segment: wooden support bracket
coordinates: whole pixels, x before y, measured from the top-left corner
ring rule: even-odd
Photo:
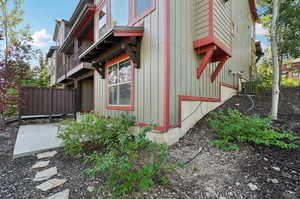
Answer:
[[[134,37],[133,36],[130,40],[130,42],[125,45],[124,48],[125,52],[126,52],[133,63],[135,68],[140,68],[140,55],[141,43],[141,39]]]
[[[92,66],[98,73],[101,77],[103,79],[105,79],[105,62],[102,62],[98,63],[94,63]]]
[[[211,82],[214,82],[220,72],[224,66],[226,62],[229,58],[229,56],[224,56],[220,58],[220,61],[217,67],[213,73],[212,72],[211,78]]]
[[[199,79],[207,66],[211,59],[214,53],[214,48],[211,48],[206,51],[204,56],[198,68],[197,69],[196,73],[197,75],[197,79]]]

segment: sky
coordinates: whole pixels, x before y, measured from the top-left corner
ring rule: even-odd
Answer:
[[[30,24],[32,36],[34,41],[33,42],[33,46],[40,49],[45,53],[46,53],[50,46],[53,45],[52,40],[55,24],[55,19],[66,19],[68,20],[75,9],[77,4],[79,0],[24,0],[24,5],[23,10],[25,11],[24,18],[24,24]]]
[[[66,19],[68,20],[75,9],[77,4],[79,0],[24,0],[24,9],[25,13],[24,15],[25,19],[24,24],[31,24],[31,31],[33,39],[33,46],[40,49],[45,53],[46,53],[51,45],[53,45],[52,40],[53,33],[54,31],[55,19]],[[265,39],[264,35],[266,31],[262,27],[260,24],[256,24],[257,34],[256,39],[262,42],[263,49],[269,46],[269,42]]]

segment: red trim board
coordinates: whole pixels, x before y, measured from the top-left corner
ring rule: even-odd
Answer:
[[[256,6],[255,0],[248,0],[249,6],[250,6],[250,10],[252,17],[253,21],[257,23],[258,23],[260,22],[257,11]]]
[[[170,114],[170,0],[164,0],[163,3],[164,16],[163,17],[164,28],[163,33],[164,31],[163,38],[164,42],[163,51],[164,58],[163,63],[163,91],[163,126],[165,131],[169,130],[169,126],[170,120],[169,122]]]
[[[216,98],[205,97],[195,96],[191,96],[179,95],[179,101],[178,116],[180,124],[173,128],[179,127],[180,129],[182,125],[181,124],[182,120],[181,116],[182,112],[182,101],[194,101],[211,102],[221,102],[221,88],[220,91],[220,97]],[[220,82],[220,87],[223,86],[234,89],[238,90],[238,87],[235,86],[224,82]]]
[[[91,20],[94,19],[95,14],[97,10],[97,8],[95,7],[90,7],[92,8],[88,8],[88,10],[86,14],[82,20],[79,25],[74,31],[74,35],[77,36],[81,33]]]
[[[119,37],[140,37],[144,36],[144,30],[114,30],[114,36]]]
[[[221,102],[221,98],[211,98],[207,97],[189,96],[179,95],[179,112],[178,110],[179,116],[179,121],[181,121],[181,105],[182,101],[196,101],[213,102]],[[176,128],[181,128],[181,124],[178,125],[176,124],[172,125],[169,125],[166,131],[166,126],[158,126],[154,128],[154,130],[162,132],[164,132],[168,131],[169,129]],[[230,88],[237,89],[239,88],[235,86],[221,81],[220,86],[224,86]],[[143,127],[150,126],[150,124],[141,122],[136,122],[135,125],[138,126]]]
[[[217,67],[213,73],[212,72],[211,78],[211,82],[214,82],[220,72],[228,59],[229,59],[229,56],[225,56],[221,58],[219,63]]]
[[[215,46],[210,46],[210,48],[206,49],[204,52],[204,57],[203,57],[201,62],[200,63],[199,67],[197,69],[197,78],[199,79],[202,74],[204,71],[209,62],[211,62],[211,59],[213,55],[215,48]],[[202,52],[201,54],[203,54]]]

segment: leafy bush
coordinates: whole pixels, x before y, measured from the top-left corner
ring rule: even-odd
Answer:
[[[81,156],[87,152],[95,149],[101,147],[111,147],[107,145],[114,145],[114,142],[119,135],[127,134],[132,123],[132,121],[128,118],[124,117],[120,119],[116,118],[112,119],[101,117],[91,113],[83,115],[81,121],[73,121],[68,124],[67,123],[67,127],[59,129],[59,136],[63,141],[65,152],[66,154],[74,156]]]
[[[296,81],[290,78],[283,78],[281,82],[281,85],[284,86],[299,86],[299,82]]]
[[[223,150],[225,151],[232,150],[238,150],[239,148],[238,143],[251,143],[269,146],[276,146],[282,148],[296,148],[298,145],[289,142],[300,138],[296,136],[293,136],[291,132],[285,133],[278,132],[272,128],[272,120],[269,118],[261,118],[256,115],[249,116],[245,116],[240,113],[236,110],[229,109],[227,115],[221,112],[217,113],[212,113],[212,118],[208,120],[210,126],[215,129],[216,140],[212,140],[211,143],[215,144]]]
[[[147,190],[154,184],[158,182],[163,183],[168,183],[167,179],[164,175],[164,173],[172,171],[173,167],[169,160],[168,151],[167,146],[163,145],[155,144],[146,139],[146,132],[152,130],[153,126],[144,128],[139,135],[135,136],[129,133],[130,128],[132,125],[132,120],[126,117],[109,119],[100,117],[93,114],[87,114],[81,122],[71,122],[69,126],[60,130],[59,137],[63,139],[66,153],[75,156],[82,156],[84,153],[86,162],[93,163],[92,168],[85,170],[84,174],[92,178],[101,176],[105,178],[105,185],[112,191],[111,198],[127,195],[134,191]],[[87,152],[94,151],[91,153]]]

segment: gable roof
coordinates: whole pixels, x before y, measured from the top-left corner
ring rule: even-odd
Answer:
[[[53,36],[53,41],[57,41],[57,37],[59,32],[60,27],[62,24],[63,23],[67,24],[70,23],[66,20],[62,19],[56,19],[55,22],[55,28]]]
[[[300,57],[292,61],[292,66],[296,68],[300,68]]]
[[[59,49],[59,46],[51,46],[46,56],[48,57],[46,58],[51,58],[54,52],[54,51]]]

